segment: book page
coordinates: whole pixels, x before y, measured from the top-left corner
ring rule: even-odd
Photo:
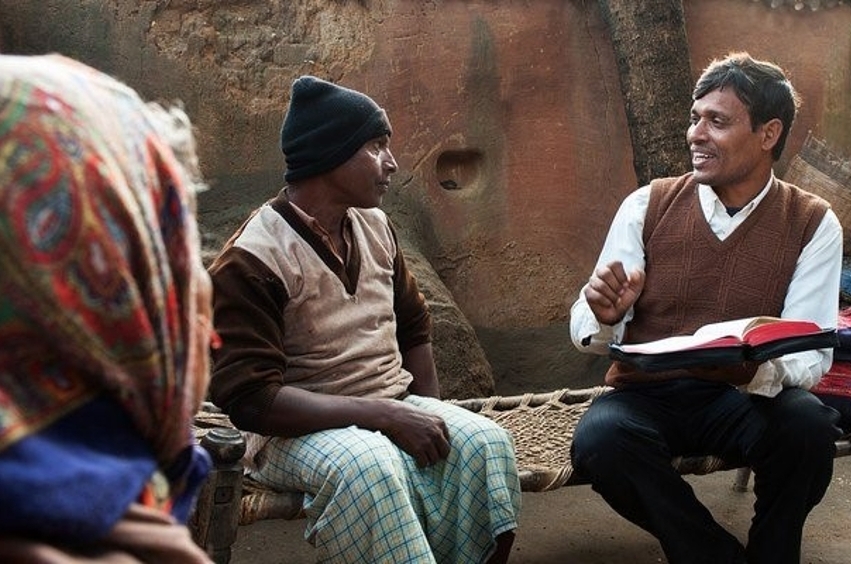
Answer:
[[[737,346],[742,344],[740,338],[736,336],[711,334],[707,335],[694,335],[674,336],[650,342],[631,344],[617,344],[613,345],[624,352],[634,354],[656,354],[668,352],[701,348]]]
[[[814,322],[803,320],[790,320],[767,316],[756,316],[708,324],[700,328],[692,335],[680,335],[649,342],[628,344],[613,344],[617,349],[629,354],[655,354],[693,349],[744,346],[745,341],[748,345],[755,346],[787,338],[814,334],[822,331]]]
[[[741,338],[751,326],[762,318],[756,317],[745,318],[719,322],[706,325],[698,329],[694,334],[695,337],[706,338],[733,337]]]

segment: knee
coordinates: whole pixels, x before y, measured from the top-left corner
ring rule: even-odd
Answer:
[[[327,477],[328,482],[336,483],[338,488],[368,492],[379,484],[385,483],[389,481],[398,482],[404,473],[404,465],[400,451],[391,444],[386,438],[376,434],[373,439],[353,443],[336,457],[334,468]]]
[[[838,427],[839,413],[834,409],[819,403],[810,412],[805,414],[803,418],[802,428],[807,435],[814,435],[818,437],[823,437],[825,442],[829,443],[833,443],[841,436],[841,431]]]
[[[580,421],[576,429],[571,447],[571,457],[573,464],[580,472],[593,475],[600,472],[615,473],[622,471],[634,460],[639,459],[645,460],[659,456],[670,459],[665,441],[660,433],[651,425],[630,417],[618,410],[601,409],[597,410],[589,409]]]
[[[841,434],[841,430],[837,426],[839,415],[837,411],[821,403],[815,396],[802,390],[789,390],[781,402],[779,412],[774,416],[778,424],[772,426],[784,443],[790,446],[796,445],[800,451],[805,451],[811,455],[822,453],[832,456],[835,448],[835,442]]]
[[[614,456],[615,445],[621,444],[620,438],[624,431],[623,422],[612,416],[608,410],[588,410],[578,424],[575,431],[571,446],[571,456],[574,466],[587,471],[594,461],[598,461],[602,459],[608,459]]]
[[[452,441],[453,447],[459,450],[460,455],[464,458],[484,456],[492,452],[513,452],[514,446],[513,438],[509,432],[495,423],[486,420],[477,425],[466,425],[455,433]]]
[[[453,466],[460,466],[467,469],[475,468],[484,475],[496,473],[516,476],[516,454],[514,441],[511,434],[505,429],[490,421],[486,421],[480,425],[467,425],[450,431],[451,439],[451,448],[448,463]]]

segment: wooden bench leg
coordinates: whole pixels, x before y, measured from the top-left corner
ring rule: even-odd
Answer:
[[[207,551],[216,564],[228,564],[231,557],[231,547],[236,539],[241,509],[243,467],[240,461],[245,452],[245,441],[240,432],[234,429],[216,428],[210,430],[201,440],[201,445],[210,453],[215,466],[201,489],[194,513],[190,519],[189,525],[194,541]]]
[[[751,469],[748,467],[743,467],[736,470],[736,474],[735,483],[734,481],[733,489],[738,492],[748,492],[748,486],[751,474]]]

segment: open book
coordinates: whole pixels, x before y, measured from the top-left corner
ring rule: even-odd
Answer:
[[[839,345],[835,328],[821,328],[814,322],[803,320],[782,319],[774,317],[760,316],[714,323],[703,326],[692,335],[680,335],[649,342],[632,344],[613,343],[609,345],[609,358],[627,363],[647,372],[684,368],[741,363],[745,361],[761,362],[790,353],[814,349],[833,348]]]

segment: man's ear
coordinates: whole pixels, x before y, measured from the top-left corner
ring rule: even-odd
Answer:
[[[783,129],[782,121],[778,118],[774,118],[762,125],[762,146],[764,150],[771,151],[778,141],[782,133]]]

